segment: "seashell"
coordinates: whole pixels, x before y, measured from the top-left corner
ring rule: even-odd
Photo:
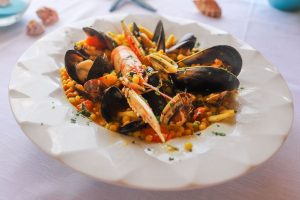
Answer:
[[[205,15],[210,17],[217,18],[221,17],[221,9],[217,2],[214,0],[194,0],[194,2],[200,12]]]
[[[32,36],[37,36],[43,34],[45,30],[44,29],[42,25],[43,24],[41,24],[35,20],[31,20],[27,25],[26,30],[27,35]]]
[[[5,7],[9,5],[10,4],[10,0],[0,0],[0,7]]]
[[[57,12],[53,9],[48,7],[43,7],[39,8],[36,12],[36,13],[41,20],[42,20],[43,24],[47,26],[56,23],[59,19]]]

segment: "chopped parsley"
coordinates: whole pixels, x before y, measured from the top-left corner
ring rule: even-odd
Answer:
[[[151,148],[147,148],[147,151],[152,151],[152,149]]]
[[[155,116],[158,122],[160,122],[160,116],[157,115]]]
[[[70,119],[71,123],[76,123],[76,118],[72,118]]]
[[[212,135],[213,134],[217,136],[226,136],[226,134],[222,132],[212,131]]]
[[[173,161],[175,159],[173,157],[169,157],[169,161]]]
[[[80,114],[84,115],[86,117],[90,117],[91,113],[89,112],[84,104],[82,104],[82,108],[80,112]]]
[[[195,134],[198,136],[202,135],[201,134],[201,132]]]

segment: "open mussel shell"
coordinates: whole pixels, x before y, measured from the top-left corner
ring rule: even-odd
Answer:
[[[133,21],[132,32],[135,37],[138,37],[140,34],[140,30],[136,23],[134,22]]]
[[[152,41],[156,43],[157,47],[156,51],[161,50],[165,51],[165,34],[163,24],[161,20],[160,20],[157,25],[154,31],[154,35],[153,36]]]
[[[82,80],[78,77],[78,73],[76,69],[76,65],[83,61],[88,60],[86,57],[79,52],[75,50],[68,50],[65,55],[65,66],[68,73],[70,77],[78,83],[83,84],[87,81],[93,79],[101,77],[104,73],[108,73],[112,71],[113,67],[112,66],[109,62],[105,55],[96,57],[96,58],[89,70],[87,76],[84,80]]]
[[[166,97],[164,97],[158,93],[154,91],[150,91],[152,92],[149,92],[142,94],[143,97],[147,102],[151,108],[153,112],[156,116],[159,116],[164,108],[166,106],[167,102],[165,98]]]
[[[77,75],[76,68],[75,66],[79,63],[87,59],[86,58],[86,57],[79,52],[75,50],[68,50],[65,55],[64,62],[65,60],[65,65],[67,72],[71,78],[77,82],[82,84],[82,81],[80,81]]]
[[[114,86],[107,88],[104,92],[102,99],[101,106],[101,113],[105,120],[108,122],[112,121],[116,116],[117,116],[118,112],[125,110],[127,108],[129,108],[129,106],[125,97],[122,93],[118,87]]]
[[[155,71],[152,67],[148,66],[145,70],[144,78],[146,75],[147,77],[147,83],[153,86],[158,88],[161,87],[162,83],[162,82],[158,73],[158,71]]]
[[[215,92],[220,92],[228,90],[233,90],[238,88],[240,83],[236,76],[232,73],[224,69],[207,66],[196,66],[194,67],[181,68],[176,74],[174,74],[171,76],[174,83],[177,88],[183,91],[194,92],[204,94]]]
[[[204,50],[196,53],[177,62],[179,63],[183,63],[186,65],[190,65],[195,64],[204,65],[208,66],[213,64],[215,61],[215,59],[218,59],[222,61],[225,66],[224,67],[235,75],[237,76],[240,72],[242,67],[242,60],[241,56],[238,51],[234,48],[230,46],[224,45],[219,45]]]
[[[119,129],[119,133],[126,135],[128,135],[128,133],[132,133],[133,132],[141,129],[142,128],[146,127],[146,125],[141,119],[137,119],[139,120],[133,121],[125,125],[120,127]]]
[[[117,43],[111,38],[106,34],[104,32],[98,31],[92,28],[88,27],[84,27],[83,30],[88,36],[94,37],[98,38],[100,42],[104,45],[104,47],[110,50],[113,50],[117,45]]]
[[[90,70],[87,77],[87,80],[98,78],[102,76],[106,73],[110,73],[113,69],[113,67],[109,61],[105,54],[102,56],[97,56],[93,64],[93,65]]]
[[[190,50],[194,48],[197,38],[195,37],[193,33],[188,33],[186,34],[180,38],[178,42],[173,46],[166,50],[166,53],[170,53],[178,49],[190,49]]]

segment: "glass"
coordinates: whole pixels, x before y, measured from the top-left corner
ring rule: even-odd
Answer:
[[[288,11],[295,11],[300,10],[300,0],[269,0],[270,4],[274,7],[281,10]]]
[[[6,4],[6,5],[2,5],[0,4],[0,27],[8,26],[13,24],[20,20],[23,15],[27,9],[30,3],[30,0],[0,0],[0,3]],[[6,3],[3,2],[7,2],[7,4]]]

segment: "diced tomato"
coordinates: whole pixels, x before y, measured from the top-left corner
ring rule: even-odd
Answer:
[[[86,100],[84,101],[76,106],[76,107],[78,110],[82,110],[82,105],[84,104],[87,110],[91,112],[93,108],[93,104],[92,101],[88,100]]]
[[[93,46],[97,49],[104,49],[104,47],[105,47],[97,37],[93,36],[89,36],[86,38],[86,42],[89,46]]]
[[[194,120],[198,120],[202,118],[206,111],[206,108],[204,107],[199,107],[195,109],[194,112],[193,118]]]
[[[151,128],[147,128],[143,130],[143,132],[146,136],[148,135],[152,135],[153,137],[152,142],[156,143],[160,143],[161,141],[161,140],[156,132],[150,127]],[[164,128],[166,127],[161,126],[161,131],[164,137],[165,138],[168,138],[168,129]],[[169,139],[166,139],[167,140]]]
[[[174,132],[169,132],[169,134],[167,136],[166,141],[171,140],[173,137],[174,139]]]

